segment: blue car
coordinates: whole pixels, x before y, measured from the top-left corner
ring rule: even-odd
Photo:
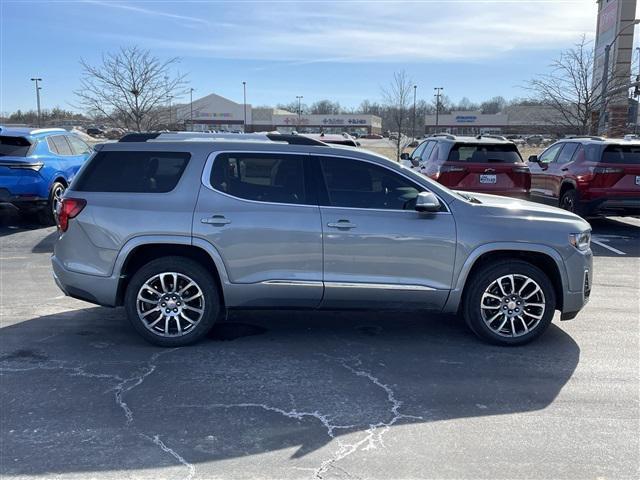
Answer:
[[[26,213],[37,213],[40,222],[49,225],[55,223],[55,211],[60,198],[79,169],[93,152],[92,148],[78,137],[62,129],[0,128],[0,203],[9,203]]]

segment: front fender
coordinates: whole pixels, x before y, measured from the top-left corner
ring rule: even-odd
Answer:
[[[443,310],[444,313],[453,313],[457,312],[459,307],[467,280],[470,273],[477,260],[483,255],[488,253],[500,251],[528,252],[545,254],[554,260],[560,274],[563,292],[568,289],[568,277],[565,264],[559,252],[552,248],[546,245],[533,243],[505,242],[492,242],[477,247],[470,253],[458,272],[454,272],[454,276],[453,283],[454,287],[451,291]]]

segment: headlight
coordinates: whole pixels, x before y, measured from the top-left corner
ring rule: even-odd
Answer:
[[[591,236],[591,231],[586,231],[581,233],[575,234],[569,234],[569,243],[579,250],[584,252],[590,248]]]

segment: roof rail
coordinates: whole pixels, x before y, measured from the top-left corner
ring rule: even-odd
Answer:
[[[447,139],[454,140],[457,138],[454,135],[444,132],[440,133],[437,133],[429,135],[432,137],[446,137]]]
[[[162,132],[132,133],[124,135],[118,142],[140,142],[155,141],[159,142],[178,141],[182,142],[195,141],[229,141],[240,142],[244,141],[249,142],[281,142],[293,145],[304,145],[327,146],[327,144],[318,140],[304,136],[295,134],[265,133],[255,133],[251,134],[235,133],[216,133],[194,132],[184,132]]]
[[[580,135],[576,135],[574,136],[570,136],[566,138],[571,139],[589,139],[599,141],[603,141],[607,140],[605,138],[600,136]]]
[[[475,137],[478,139],[485,138],[489,138],[506,141],[510,141],[504,136],[495,134],[480,134]]]
[[[30,134],[36,134],[52,132],[66,132],[66,130],[62,128],[39,128],[30,131]]]

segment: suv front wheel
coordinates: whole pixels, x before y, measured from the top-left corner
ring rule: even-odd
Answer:
[[[221,303],[214,279],[210,273],[198,263],[188,258],[180,257],[165,257],[151,261],[136,272],[127,286],[124,303],[128,317],[134,328],[149,342],[164,347],[174,347],[187,345],[196,342],[206,335],[213,325],[221,310]]]
[[[494,344],[507,345],[520,345],[530,342],[539,336],[547,329],[553,318],[556,302],[553,284],[545,273],[533,265],[519,260],[509,260],[499,265],[487,264],[481,267],[468,282],[469,290],[465,295],[463,306],[465,320],[470,329],[481,338]]]

